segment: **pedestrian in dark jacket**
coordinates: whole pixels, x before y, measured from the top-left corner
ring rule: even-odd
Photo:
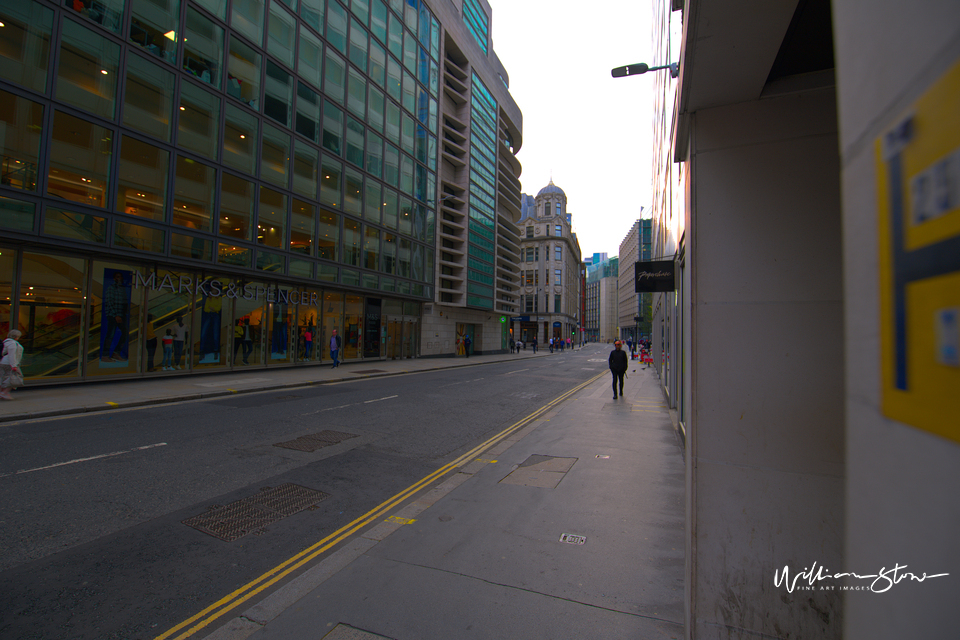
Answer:
[[[624,377],[628,367],[628,361],[626,353],[621,349],[622,344],[619,340],[614,343],[615,348],[610,354],[608,362],[612,374],[613,394],[614,399],[618,399],[618,383],[619,385],[619,395],[623,394]]]

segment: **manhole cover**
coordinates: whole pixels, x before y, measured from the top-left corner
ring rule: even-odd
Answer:
[[[560,542],[571,544],[579,545],[583,545],[586,541],[586,537],[584,536],[566,533],[563,533],[560,537]]]
[[[327,498],[329,494],[290,483],[286,483],[275,488],[266,488],[253,496],[239,500],[224,506],[216,506],[202,514],[186,519],[182,523],[214,537],[229,542],[250,533],[255,532],[272,523],[306,509]]]
[[[305,435],[293,440],[274,444],[274,446],[307,452],[312,452],[318,449],[340,443],[345,440],[357,437],[355,434],[351,434],[329,430],[325,430],[316,434]]]

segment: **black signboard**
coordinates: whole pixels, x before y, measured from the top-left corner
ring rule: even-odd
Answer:
[[[650,292],[671,292],[676,290],[675,275],[675,263],[671,261],[654,261],[650,262],[635,262],[635,292],[641,293]]]

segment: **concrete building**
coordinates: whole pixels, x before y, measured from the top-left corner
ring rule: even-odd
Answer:
[[[540,190],[530,206],[529,196],[524,196],[525,207],[519,225],[522,233],[520,258],[522,286],[521,316],[514,318],[512,329],[514,335],[528,344],[535,336],[541,345],[547,345],[550,338],[561,339],[574,338],[579,327],[580,287],[580,269],[581,257],[579,243],[571,228],[572,215],[567,210],[567,199],[565,193],[551,181],[547,186]]]
[[[956,579],[960,550],[954,538],[960,507],[954,487],[960,485],[960,367],[957,311],[960,304],[958,157],[960,144],[960,5],[954,2],[881,0],[868,6],[848,0],[751,4],[721,0],[655,0],[655,66],[679,63],[679,78],[664,70],[642,79],[656,84],[654,255],[674,256],[676,291],[654,296],[655,362],[687,452],[686,635],[687,639],[760,637],[865,640],[956,636],[952,612],[960,593]],[[682,44],[669,42],[676,21],[682,21]]]
[[[620,245],[618,257],[623,268],[619,269],[618,282],[618,323],[619,337],[625,341],[630,340],[635,344],[640,336],[649,337],[651,325],[650,313],[644,310],[650,305],[651,294],[637,293],[635,289],[634,264],[639,261],[650,261],[652,253],[652,219],[644,218],[636,221]]]
[[[586,270],[585,322],[584,327],[585,340],[591,342],[611,342],[619,337],[617,326],[619,302],[618,285],[619,257],[614,257],[590,266]]]

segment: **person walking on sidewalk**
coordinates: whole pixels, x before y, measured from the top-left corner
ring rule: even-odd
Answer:
[[[618,339],[614,344],[614,349],[610,354],[608,362],[612,374],[613,394],[614,399],[618,399],[618,383],[619,385],[619,394],[623,396],[624,377],[628,367],[628,362],[626,353],[621,349],[622,344]]]
[[[464,341],[464,345],[465,357],[469,358],[472,344],[472,340],[471,340],[469,335],[466,335]]]
[[[342,343],[341,337],[337,334],[337,330],[333,328],[330,344],[330,352],[333,363],[332,369],[339,366],[338,356]]]
[[[23,385],[23,376],[20,368],[23,352],[23,347],[18,341],[23,334],[18,330],[11,330],[4,341],[2,348],[2,358],[0,358],[0,398],[7,400],[13,400],[10,391]]]

